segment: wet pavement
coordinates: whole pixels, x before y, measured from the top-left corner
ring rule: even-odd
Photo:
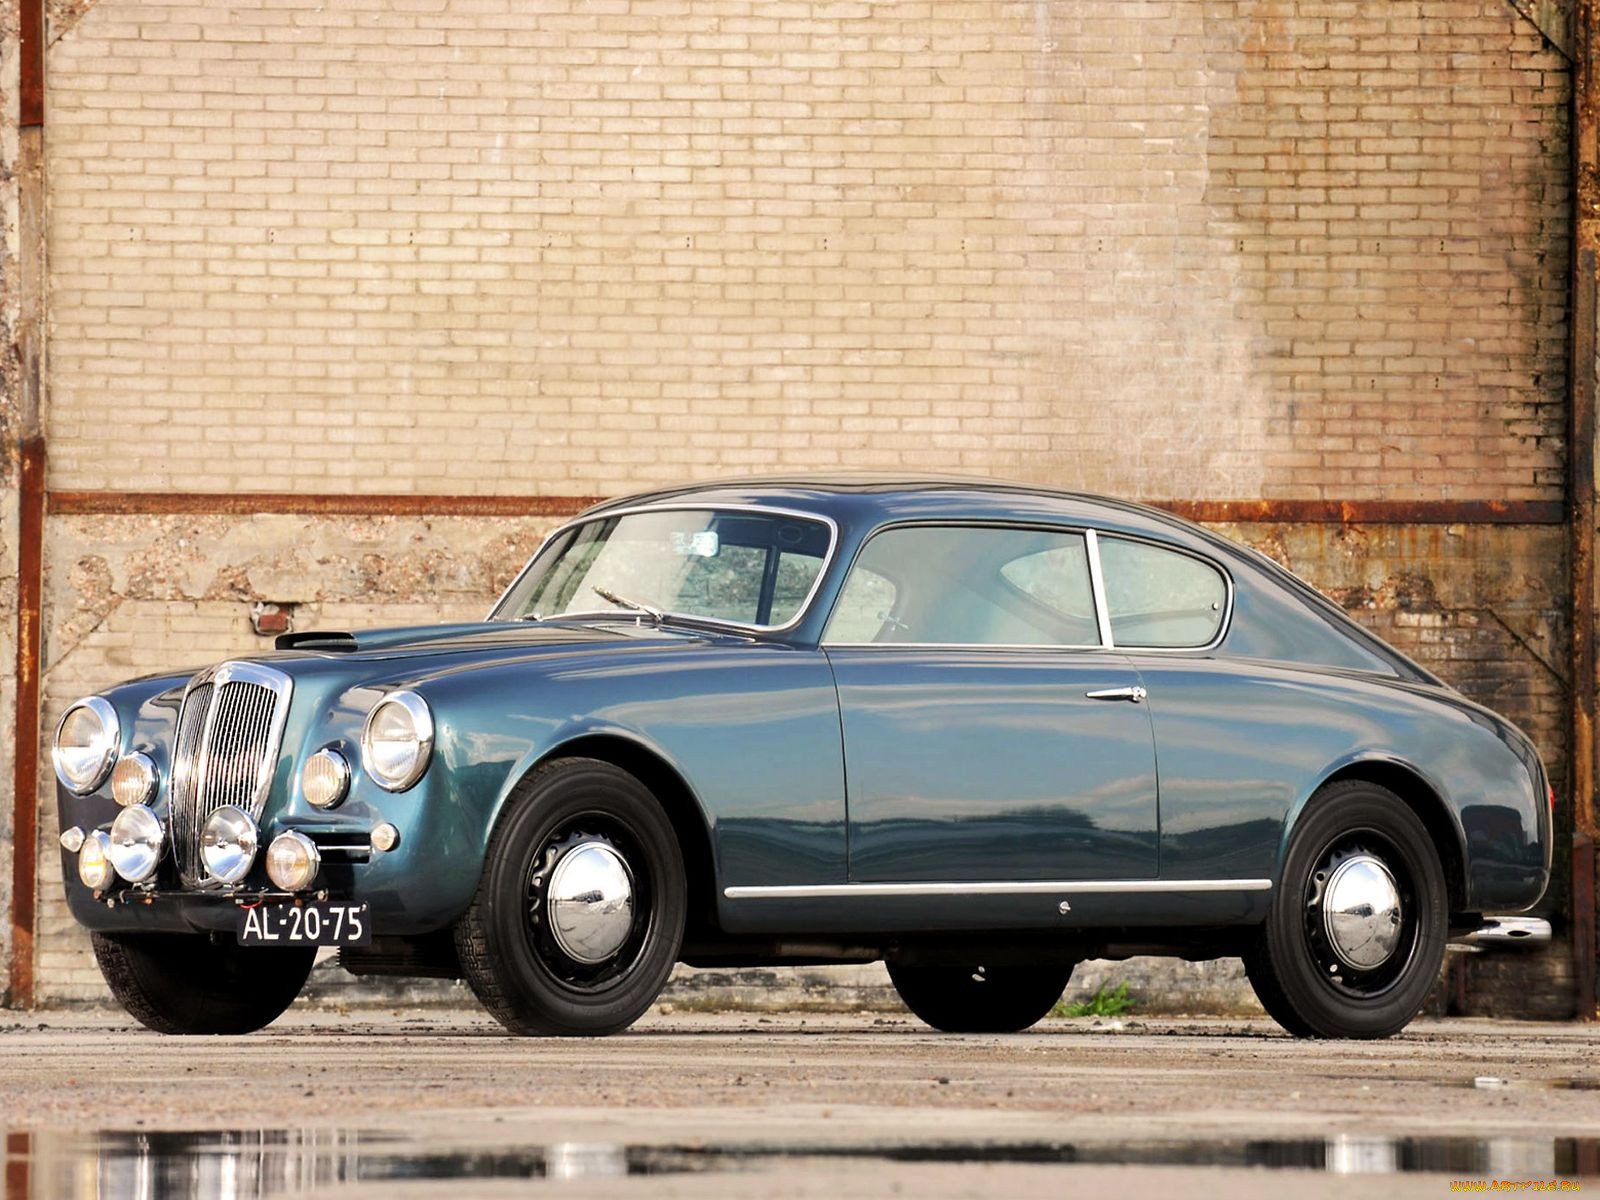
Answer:
[[[265,1033],[244,1038],[162,1039],[107,1013],[0,1015],[0,1127],[6,1128],[5,1200],[305,1196],[499,1196],[546,1192],[590,1196],[1060,1195],[1070,1190],[1179,1191],[1189,1195],[1437,1195],[1469,1181],[1600,1187],[1600,1034],[1582,1027],[1476,1022],[1420,1023],[1398,1039],[1374,1043],[1295,1042],[1262,1021],[1048,1021],[1026,1035],[975,1037],[938,1036],[907,1017],[653,1014],[631,1033],[598,1041],[513,1040],[476,1014],[453,1011],[367,1012],[297,1011]]]

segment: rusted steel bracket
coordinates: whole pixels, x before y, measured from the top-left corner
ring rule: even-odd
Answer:
[[[1573,0],[1509,0],[1512,7],[1540,31],[1547,42],[1553,46],[1570,62],[1574,57]]]

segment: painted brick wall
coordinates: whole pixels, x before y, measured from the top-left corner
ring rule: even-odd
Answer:
[[[50,426],[56,487],[603,493],[715,469],[903,465],[988,471],[1137,496],[1560,497],[1566,243],[1566,61],[1504,0],[1130,0],[1083,2],[623,0],[102,0],[58,7],[50,65],[53,311]]]

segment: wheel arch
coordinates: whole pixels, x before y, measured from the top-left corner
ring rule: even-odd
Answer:
[[[683,856],[688,895],[686,942],[695,934],[703,935],[716,928],[716,861],[708,822],[699,800],[677,767],[653,747],[619,734],[595,732],[578,735],[552,747],[520,773],[512,792],[537,769],[562,759],[585,758],[602,761],[629,773],[652,793],[668,817]]]
[[[1369,758],[1347,762],[1333,769],[1302,798],[1286,823],[1278,857],[1278,870],[1280,874],[1289,843],[1310,799],[1330,785],[1341,782],[1358,781],[1379,785],[1394,793],[1421,821],[1438,850],[1447,885],[1449,907],[1452,913],[1466,911],[1468,904],[1467,856],[1465,834],[1458,817],[1439,788],[1414,766],[1401,760]]]

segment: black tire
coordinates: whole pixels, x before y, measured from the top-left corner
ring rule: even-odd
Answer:
[[[239,1034],[252,1032],[271,1024],[294,1002],[310,974],[316,955],[315,947],[254,949],[212,940],[204,935],[166,934],[112,934],[96,932],[90,935],[96,961],[117,1002],[142,1025],[164,1034]]]
[[[1028,1029],[1050,1012],[1063,993],[1072,973],[1072,965],[1005,966],[906,965],[889,963],[888,974],[903,1002],[917,1017],[937,1030],[954,1033],[1012,1033]]]
[[[1294,831],[1266,923],[1244,956],[1247,975],[1266,1012],[1295,1037],[1366,1039],[1388,1037],[1404,1028],[1418,1014],[1439,974],[1447,939],[1449,894],[1440,855],[1421,819],[1390,790],[1364,781],[1345,781],[1322,788],[1309,802]],[[1349,859],[1375,860],[1388,872],[1399,907],[1384,927],[1394,946],[1380,963],[1354,965],[1337,949],[1322,908],[1323,889]]]
[[[686,883],[682,855],[671,824],[653,794],[628,772],[599,760],[576,758],[549,763],[532,773],[508,802],[493,832],[477,892],[454,932],[464,977],[487,1010],[511,1032],[523,1035],[599,1036],[616,1032],[634,1023],[658,996],[679,954],[686,916]],[[602,962],[584,962],[569,956],[553,928],[542,890],[567,852],[597,843],[609,847],[627,867],[633,904],[624,942]]]

